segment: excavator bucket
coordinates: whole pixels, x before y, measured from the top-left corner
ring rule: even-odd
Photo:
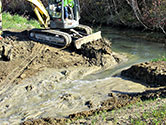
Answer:
[[[80,49],[82,45],[92,41],[94,41],[102,38],[101,33],[101,31],[98,31],[98,32],[90,34],[81,38],[77,39],[74,43],[74,44],[76,48],[76,49]]]

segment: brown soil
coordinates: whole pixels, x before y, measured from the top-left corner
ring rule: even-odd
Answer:
[[[129,69],[122,71],[121,75],[126,77],[130,77],[128,78],[139,80],[146,83],[150,86],[156,86],[154,87],[161,86],[165,86],[166,84],[166,61],[159,61],[155,62],[147,62],[139,64],[134,65],[129,68]]]
[[[1,82],[0,87],[4,80],[11,78],[14,69],[18,75],[15,75],[12,83],[17,83],[21,80],[31,76],[45,68],[54,68],[58,69],[72,67],[79,68],[77,67],[83,66],[89,68],[93,66],[104,67],[106,68],[115,65],[122,60],[115,54],[110,50],[111,46],[105,39],[92,42],[82,46],[81,50],[75,50],[72,46],[66,49],[62,49],[46,45],[31,41],[27,37],[27,31],[19,32],[15,32],[7,31],[3,34],[5,34],[5,38],[1,42],[2,46],[12,46],[12,58],[10,61],[2,55],[1,56],[0,67],[1,65],[0,72],[0,76]],[[71,114],[66,118],[61,119],[55,118],[51,118],[31,119],[22,123],[26,125],[41,124],[63,124],[67,122],[72,121],[75,125],[75,120],[82,117],[88,117],[94,114],[99,113],[102,111],[110,111],[114,109],[122,107],[142,100],[146,100],[155,98],[160,97],[165,97],[166,93],[166,88],[161,88],[163,89],[145,91],[144,93],[129,94],[109,93],[108,95],[110,98],[104,101],[100,102],[100,108],[92,109],[91,110],[92,105],[90,101],[87,101],[86,105],[90,108],[90,110]],[[161,77],[165,71],[165,62],[152,62],[150,63],[144,63],[137,65],[137,69],[133,68],[130,72],[129,70],[123,72],[122,74],[132,74],[130,76],[133,78],[145,79],[145,82],[154,83],[157,83],[157,85],[166,85],[160,82]],[[88,124],[86,121],[84,122],[80,122],[77,124]],[[30,59],[27,57],[31,56],[35,58]],[[164,76],[161,81],[166,81]],[[22,62],[28,63],[25,65],[23,65]],[[153,82],[149,82],[153,79],[151,78],[154,77]],[[17,68],[21,66],[23,68]],[[17,69],[21,69],[21,73],[19,70]],[[2,48],[2,54],[3,52],[3,47]],[[31,89],[30,87],[26,89]]]
[[[27,38],[27,31],[17,31],[19,32],[13,31],[4,31],[4,35],[5,37],[1,42],[0,40],[1,46],[1,53],[3,53],[3,46],[8,49],[10,47],[12,51],[11,52],[12,58],[10,61],[5,57],[1,54],[0,69],[0,80],[1,82],[6,79],[9,74],[15,69],[17,69],[20,64],[21,63],[29,57],[32,53],[36,54],[36,55],[23,70],[22,73],[16,76],[20,78],[15,81],[17,81],[21,78],[22,79],[26,78],[33,75],[44,68],[55,68],[59,69],[60,68],[77,67],[81,66],[88,67],[95,65],[96,66],[108,67],[112,65],[112,62],[118,62],[119,60],[116,55],[113,54],[110,48],[111,44],[105,40],[100,40],[84,45],[80,50],[76,50],[75,48],[71,46],[65,49],[63,49],[38,43],[32,41]],[[38,48],[42,48],[43,46],[43,48],[39,53]]]

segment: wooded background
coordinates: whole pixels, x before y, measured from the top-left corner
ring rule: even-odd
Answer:
[[[166,26],[166,0],[80,0],[81,12],[81,19],[82,23],[84,21],[90,23],[97,24],[101,24],[105,25],[106,24],[119,26],[138,27],[143,27],[146,29],[154,30],[159,29],[163,31],[165,34]],[[9,12],[13,14],[16,13],[24,16],[28,16],[30,17],[34,15],[34,13],[29,3],[25,0],[2,0],[3,7],[3,11]],[[42,0],[42,1],[46,7],[47,5],[47,0]]]

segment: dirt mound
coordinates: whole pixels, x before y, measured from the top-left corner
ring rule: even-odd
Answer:
[[[146,83],[151,86],[165,86],[166,84],[166,62],[164,61],[160,61],[156,62],[147,62],[135,65],[134,65],[128,69],[123,71],[122,71],[121,75],[126,77],[130,77],[128,78],[139,80]]]
[[[80,50],[75,50],[72,46],[68,48],[64,49],[62,49],[35,42],[28,39],[27,35],[27,31],[4,31],[4,38],[1,42],[0,44],[2,49],[3,47],[3,46],[7,46],[5,50],[7,54],[5,58],[4,59],[3,49],[1,51],[1,59],[0,64],[1,68],[0,71],[1,81],[3,81],[9,74],[13,69],[17,69],[21,62],[25,60],[29,60],[28,57],[33,54],[34,55],[35,55],[34,59],[29,62],[23,71],[20,75],[21,79],[28,77],[43,69],[44,68],[63,68],[74,67],[83,66],[87,67],[95,65],[96,66],[102,66],[109,67],[118,63],[119,60],[118,57],[113,54],[111,50],[111,43],[103,39],[102,40],[94,41],[85,45],[84,44]],[[7,58],[8,60],[5,59]],[[23,67],[25,66],[20,66]]]
[[[98,65],[99,66],[103,66],[105,65],[107,61],[105,57],[105,55],[111,56],[112,52],[110,48],[111,48],[111,43],[104,39],[102,39],[100,40],[91,42],[91,43],[86,44],[82,46],[80,51],[77,53],[79,53],[88,58],[90,64]]]
[[[140,93],[122,94],[116,93],[118,94],[113,93],[109,93],[110,98],[102,102],[101,103],[101,107],[99,108],[87,111],[80,112],[69,115],[69,116],[70,117],[61,119],[55,118],[43,118],[34,120],[34,119],[29,120],[22,123],[20,124],[25,125],[42,124],[40,125],[49,124],[64,124],[68,122],[72,123],[74,124],[77,119],[81,118],[85,118],[91,116],[95,114],[99,114],[102,111],[110,111],[114,109],[120,108],[129,104],[133,104],[139,101],[142,101],[159,98],[165,98],[166,96],[166,88],[160,88],[162,89],[152,90],[148,90],[144,92]],[[86,121],[83,123],[86,124]]]
[[[34,48],[34,43],[32,42],[28,42],[27,39],[23,33],[19,33],[15,32],[14,34],[11,34],[11,32],[4,32],[5,36],[5,38],[4,39],[0,41],[0,48],[2,48],[0,52],[1,53],[0,58],[0,77],[0,81],[4,80],[8,74],[12,72],[12,70],[18,66],[26,57],[28,57],[32,51],[33,46]],[[22,39],[21,41],[19,40]]]

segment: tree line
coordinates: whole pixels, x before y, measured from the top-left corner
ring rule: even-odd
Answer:
[[[136,27],[144,27],[145,29],[154,30],[159,29],[165,33],[166,35],[166,0],[80,0],[81,12],[81,17],[82,21],[84,21],[95,24],[105,24],[121,26]],[[3,8],[3,10],[9,12],[13,13],[17,13],[25,15],[32,15],[34,14],[32,9],[28,2],[24,0],[2,0]],[[42,1],[46,7],[48,3],[48,1],[46,0],[42,0]]]

